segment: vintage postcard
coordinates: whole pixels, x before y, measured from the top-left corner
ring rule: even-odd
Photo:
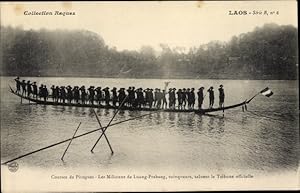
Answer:
[[[95,2],[1,2],[1,57],[0,64],[1,86],[0,94],[1,106],[1,192],[108,192],[141,191],[202,191],[225,190],[299,190],[299,114],[297,1],[186,1]]]

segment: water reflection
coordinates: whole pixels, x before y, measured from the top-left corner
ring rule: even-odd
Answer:
[[[176,119],[175,114],[176,113],[168,112],[167,116],[168,118],[168,123],[170,124],[170,128],[175,126],[177,121],[176,121],[175,117]]]
[[[74,112],[75,116],[80,116],[81,114],[78,107],[75,107]]]
[[[152,125],[153,123],[153,114],[150,114],[142,118],[145,120],[147,126],[148,125]]]
[[[204,132],[205,128],[203,124],[203,116],[202,115],[198,115],[197,119],[196,117],[197,120],[196,125],[198,129],[198,133],[200,133],[200,134]]]
[[[60,112],[62,113],[66,111],[66,107],[65,106],[61,106]],[[46,107],[46,105],[41,105],[44,106]]]
[[[171,112],[168,112],[168,117],[169,121],[172,121],[170,122],[175,121],[175,113]]]
[[[222,138],[220,137],[224,136],[225,126],[225,122],[224,117],[216,116],[210,116],[208,124],[208,133],[209,137],[216,138]]]
[[[247,125],[248,121],[248,116],[242,116],[242,121],[241,122],[243,126]]]
[[[158,112],[160,113],[156,113],[155,119],[156,117],[155,122],[158,126],[159,123],[160,125],[163,119],[162,118],[162,117],[161,113],[163,112]]]
[[[104,109],[104,116],[109,116],[111,111],[110,109]]]
[[[190,112],[189,115],[187,117],[187,126],[192,129],[191,130],[192,132],[195,125],[195,113],[191,114]]]
[[[176,115],[177,123],[177,127],[179,128],[183,128],[181,129],[185,128],[184,120],[184,116],[183,113],[176,113],[177,117]]]
[[[92,108],[89,108],[88,111],[88,116],[90,117],[94,117],[95,116],[94,111]]]
[[[225,122],[224,118],[220,118],[220,120],[219,118],[217,123],[219,130],[218,128],[218,133],[224,133],[225,123]]]
[[[254,112],[243,112],[239,109],[226,111],[224,118],[221,113],[215,113],[221,116],[204,115],[200,116],[187,113],[164,112],[151,114],[133,121],[134,117],[150,113],[151,112],[120,111],[113,122],[133,119],[110,130],[108,136],[117,153],[112,157],[106,144],[98,148],[94,155],[87,152],[80,154],[73,154],[62,167],[87,166],[98,167],[127,168],[132,164],[134,168],[137,162],[141,167],[149,167],[154,165],[169,166],[176,168],[180,165],[188,163],[192,167],[199,169],[199,165],[204,168],[216,168],[225,169],[233,166],[261,170],[277,170],[281,168],[294,167],[297,171],[298,161],[297,153],[299,144],[299,117],[296,87],[290,81],[281,83],[269,81],[268,85],[273,88],[277,88],[276,96],[282,96],[281,98],[275,97],[271,99],[258,97],[247,109]],[[1,91],[1,134],[3,138],[3,148],[1,152],[2,158],[6,160],[69,137],[74,131],[79,121],[85,122],[78,132],[83,132],[98,128],[98,123],[90,109],[82,107],[71,108],[64,106],[51,106],[30,104],[24,99],[20,105],[20,98],[14,97],[7,90],[5,82]],[[265,82],[253,81],[246,88],[238,81],[221,80],[228,84],[227,97],[227,104],[233,104],[248,97],[257,88],[265,86]],[[45,151],[45,156],[36,155],[33,160],[29,157],[21,161],[35,167],[43,167],[47,168],[57,164],[63,165],[59,160],[53,159],[52,151]],[[114,114],[114,110],[95,108],[102,124],[107,124]],[[84,139],[80,146],[88,152],[99,134],[97,132]],[[172,84],[184,88],[197,83],[190,80],[173,80]],[[36,78],[45,83],[55,80],[57,84],[65,84],[69,81],[73,82],[74,78],[61,79],[59,83],[56,78]],[[94,81],[99,83],[99,79],[75,79],[83,84],[90,84]],[[137,80],[122,80],[123,87],[133,84]],[[112,79],[104,79],[105,84],[117,85]],[[153,148],[148,145],[154,143],[153,138],[162,145],[153,146],[158,148]],[[214,80],[205,80],[203,84],[211,85],[215,84]],[[141,84],[149,86],[149,80],[140,80]],[[70,152],[75,152],[79,150],[71,147]],[[162,80],[150,80],[158,83]],[[221,157],[227,159],[217,159]]]
[[[125,117],[125,111],[123,110],[121,110],[119,111],[117,116],[122,120],[125,120],[126,115]]]

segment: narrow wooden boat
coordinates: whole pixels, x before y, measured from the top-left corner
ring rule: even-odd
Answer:
[[[211,112],[223,111],[234,108],[242,106],[246,106],[246,104],[250,102],[252,99],[248,100],[246,100],[243,102],[236,104],[219,108],[199,109],[165,109],[149,108],[141,107],[143,108],[122,106],[120,109],[124,110],[139,111],[154,111],[175,112],[193,112],[199,114],[203,114]],[[72,103],[64,102],[66,103],[50,101],[50,100],[45,101],[40,99],[24,96],[19,93],[18,93],[9,86],[10,90],[11,93],[21,98],[37,104],[49,105],[58,106],[70,106],[79,107],[96,108],[113,109],[117,109],[120,107],[109,105],[110,106],[95,104],[90,104]]]

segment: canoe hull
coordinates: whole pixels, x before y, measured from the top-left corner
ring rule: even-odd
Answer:
[[[246,105],[247,101],[240,103],[220,108],[202,109],[165,109],[149,108],[145,108],[129,107],[125,106],[121,107],[122,110],[139,111],[154,111],[173,112],[192,112],[198,114],[205,114],[211,112],[223,111],[229,109],[235,108],[241,106]],[[107,105],[90,104],[70,103],[66,102],[66,103],[50,101],[45,101],[25,96],[20,95],[22,94],[16,93],[10,86],[10,92],[15,95],[23,99],[25,99],[38,104],[48,105],[59,106],[72,106],[77,107],[94,108],[113,109],[118,109],[118,106],[110,106],[112,105],[106,106]]]

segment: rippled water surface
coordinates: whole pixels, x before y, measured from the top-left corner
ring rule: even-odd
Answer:
[[[163,169],[206,170],[227,171],[225,170],[268,172],[287,170],[296,171],[298,164],[299,129],[298,110],[298,88],[297,81],[237,80],[171,80],[169,87],[194,88],[213,86],[217,88],[220,83],[224,85],[226,94],[225,105],[238,103],[252,96],[267,86],[273,90],[274,94],[271,98],[259,96],[248,105],[248,112],[242,112],[241,107],[226,111],[224,117],[221,111],[203,116],[192,113],[161,112],[110,127],[107,131],[107,135],[115,152],[112,156],[104,138],[98,144],[93,155],[90,150],[101,133],[96,132],[73,141],[65,157],[66,162],[61,162],[60,158],[66,147],[67,143],[51,148],[18,160],[19,165],[41,168],[62,168],[91,167],[111,169]],[[9,92],[8,84],[14,86],[13,77],[1,77],[1,163],[34,150],[71,137],[79,123],[82,122],[78,134],[90,131],[99,127],[92,110],[88,108],[74,107],[49,106],[30,104],[26,100],[21,104],[20,99]],[[121,87],[133,86],[138,87],[164,88],[164,80],[154,79],[111,79],[89,78],[35,78],[25,78],[49,85],[75,85]],[[141,111],[121,111],[115,118],[113,123],[149,113]],[[107,125],[115,110],[95,109],[103,125]],[[209,99],[205,98],[205,108]],[[215,101],[218,103],[218,96]]]

